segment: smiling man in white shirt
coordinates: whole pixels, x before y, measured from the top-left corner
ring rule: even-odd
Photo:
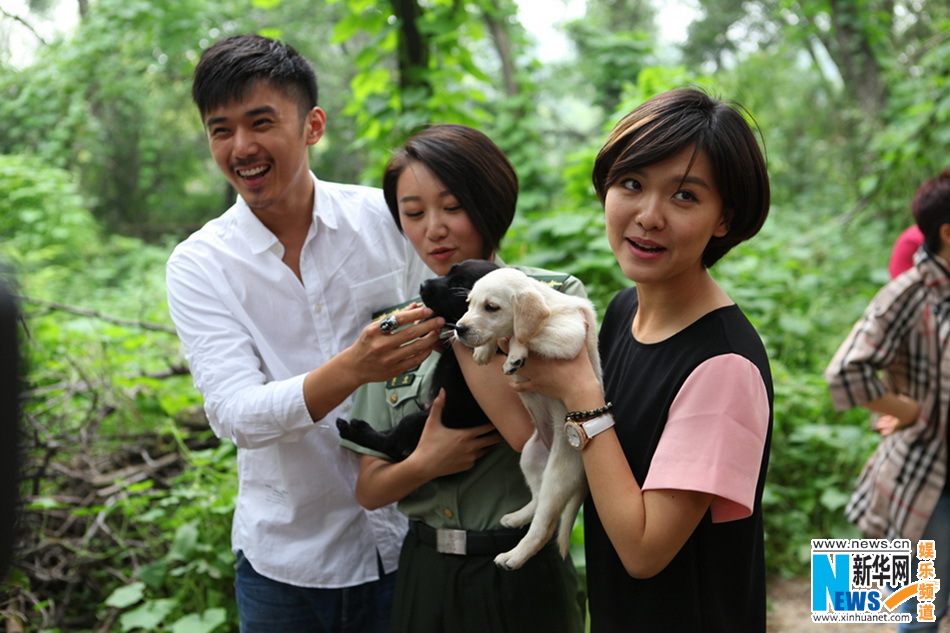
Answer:
[[[370,322],[372,312],[416,295],[420,281],[430,274],[391,219],[380,189],[320,181],[309,169],[309,147],[321,140],[327,117],[317,105],[317,81],[311,65],[290,46],[261,36],[245,35],[222,39],[205,51],[195,71],[193,92],[215,161],[239,195],[235,205],[177,246],[167,264],[168,304],[214,433],[238,446],[239,491],[232,532],[232,547],[238,556],[236,590],[243,632],[387,631],[393,576],[406,523],[393,506],[367,512],[353,499],[359,459],[339,446],[334,419],[347,416],[353,390],[365,383],[386,380],[418,365],[430,352],[442,319],[419,322],[431,312],[423,307],[400,314],[400,325],[414,324],[391,335]]]

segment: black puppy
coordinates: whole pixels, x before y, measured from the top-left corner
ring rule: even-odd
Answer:
[[[394,461],[402,461],[417,447],[432,402],[442,388],[447,392],[442,417],[443,425],[452,428],[469,428],[485,424],[490,422],[468,388],[452,348],[448,348],[442,352],[434,370],[427,406],[423,410],[404,416],[396,426],[385,432],[376,431],[365,421],[356,419],[349,421],[339,418],[336,423],[342,438],[386,455]],[[433,310],[435,316],[441,316],[446,319],[447,327],[454,327],[455,322],[467,311],[467,296],[475,282],[488,273],[498,268],[497,264],[482,260],[469,260],[452,266],[447,275],[424,281],[420,287],[420,296],[424,304]]]

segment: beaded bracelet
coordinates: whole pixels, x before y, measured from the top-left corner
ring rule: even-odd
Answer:
[[[568,412],[565,416],[565,421],[573,421],[577,422],[589,420],[600,416],[609,412],[612,408],[612,403],[608,402],[605,406],[597,409],[584,411],[574,411]]]

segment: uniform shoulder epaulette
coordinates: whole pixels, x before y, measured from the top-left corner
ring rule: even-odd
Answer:
[[[417,375],[418,366],[386,381],[385,388],[387,390],[410,386],[415,382]],[[392,396],[392,402],[396,402],[395,396]]]
[[[375,312],[372,315],[372,320],[374,321],[394,313],[408,308],[411,304],[415,303],[422,306],[422,301],[420,297],[416,297],[416,298],[391,306]]]
[[[529,274],[528,276],[541,282],[555,289],[560,291],[571,276],[567,274]]]

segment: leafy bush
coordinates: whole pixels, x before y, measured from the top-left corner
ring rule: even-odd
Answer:
[[[135,569],[132,582],[116,587],[101,606],[103,617],[118,617],[119,631],[159,631],[203,633],[236,629],[222,626],[236,621],[236,606],[233,596],[233,555],[227,546],[230,541],[230,526],[237,486],[235,471],[236,452],[232,444],[227,443],[199,451],[187,451],[189,467],[165,489],[153,487],[150,482],[118,504],[116,510],[129,524],[129,538],[140,534],[144,542],[160,545],[160,549],[142,549],[140,566]]]
[[[95,625],[121,631],[223,631],[234,616],[232,556],[228,547],[236,484],[234,446],[216,440],[207,427],[164,302],[164,263],[170,248],[143,245],[138,239],[103,237],[66,172],[18,157],[0,157],[0,233],[7,236],[2,255],[15,264],[25,321],[24,338],[28,367],[23,426],[25,460],[22,494],[24,508],[17,562],[6,583],[0,614],[30,631],[91,630]]]
[[[56,265],[88,252],[99,240],[98,226],[85,207],[72,174],[62,169],[48,167],[39,159],[23,156],[0,156],[0,245],[5,258],[34,269],[41,265]]]

